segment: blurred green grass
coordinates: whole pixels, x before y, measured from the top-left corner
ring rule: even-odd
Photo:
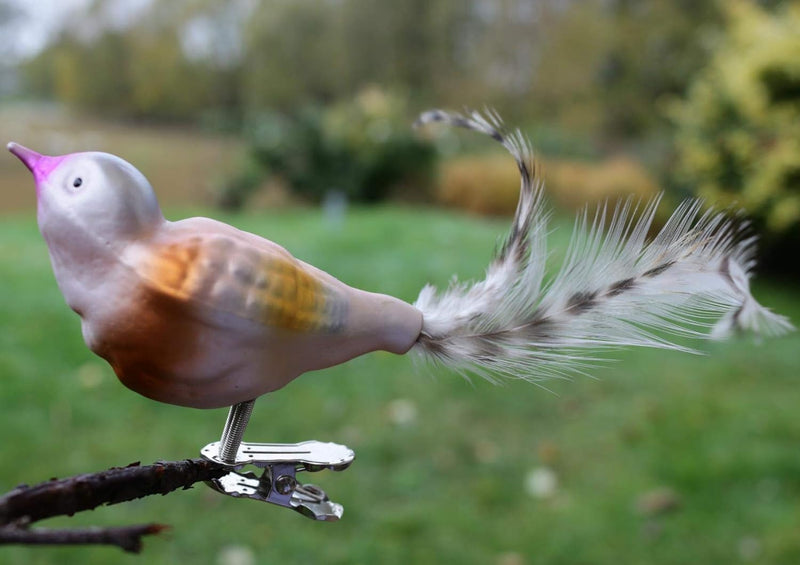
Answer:
[[[168,534],[146,540],[142,563],[232,563],[236,550],[254,556],[254,563],[485,563],[503,565],[527,563],[796,563],[800,561],[800,387],[800,338],[797,333],[758,345],[746,340],[702,345],[708,356],[648,351],[623,352],[588,378],[547,383],[550,392],[520,382],[494,386],[423,368],[415,370],[411,359],[378,353],[302,378],[258,402],[245,439],[276,442],[316,439],[346,443],[357,451],[357,461],[344,474],[322,473],[303,479],[321,484],[346,510],[341,523],[317,524],[281,508],[225,497],[203,487],[44,522],[45,526],[118,525],[156,521],[174,526]],[[107,366],[83,347],[78,319],[62,302],[32,215],[4,217],[0,224],[0,441],[0,489],[140,461],[194,457],[205,443],[218,439],[226,410],[201,411],[158,404],[125,390]],[[213,216],[282,243],[298,257],[331,273],[352,285],[412,300],[426,281],[444,286],[455,272],[463,279],[480,276],[506,223],[429,210],[384,207],[350,210],[342,226],[328,223],[320,210],[292,210],[236,216]],[[4,548],[0,548],[0,563],[131,563],[135,559],[113,548]],[[754,291],[761,301],[797,321],[800,317],[798,287],[759,280]],[[557,489],[544,499],[531,496],[525,485],[532,469],[549,467],[558,479]],[[637,511],[644,494],[665,488],[671,492],[673,511]],[[569,226],[560,224],[553,238],[563,251]]]

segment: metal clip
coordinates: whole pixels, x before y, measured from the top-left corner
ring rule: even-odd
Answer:
[[[221,454],[221,442],[210,443],[201,450],[202,456],[216,463],[230,468],[230,472],[220,478],[210,481],[210,486],[219,492],[232,496],[249,498],[290,508],[312,519],[324,521],[335,521],[341,518],[344,509],[341,505],[331,501],[323,490],[314,485],[298,483],[296,473],[301,471],[316,472],[326,469],[341,471],[349,467],[355,457],[354,452],[346,446],[312,440],[294,444],[240,443],[234,457],[223,458]],[[260,477],[251,472],[239,472],[244,465],[253,465],[264,470]]]

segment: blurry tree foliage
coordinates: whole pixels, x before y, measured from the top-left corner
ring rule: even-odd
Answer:
[[[50,46],[24,65],[28,88],[33,94],[57,99],[76,109],[112,117],[166,121],[190,121],[202,118],[203,114],[226,105],[233,111],[239,102],[230,103],[230,70],[208,61],[188,56],[181,32],[182,26],[188,26],[200,12],[213,15],[212,8],[196,2],[153,3],[146,15],[125,28],[104,23],[103,0],[90,4],[92,10],[68,23]]]
[[[698,194],[714,203],[742,206],[776,237],[800,232],[800,3],[788,3],[777,12],[771,13],[751,2],[737,1],[726,4],[728,22],[727,31],[708,66],[696,78],[685,101],[675,106],[673,112],[677,128],[678,167],[676,172],[680,181],[695,188]]]
[[[61,101],[75,109],[116,118],[205,124],[246,135],[255,158],[225,190],[233,205],[259,184],[265,170],[281,173],[298,191],[315,200],[332,185],[347,187],[353,197],[369,200],[387,192],[381,187],[367,196],[363,184],[374,169],[388,174],[395,163],[382,158],[380,152],[349,137],[335,137],[328,121],[344,107],[357,107],[360,94],[374,88],[392,98],[406,115],[391,118],[405,127],[420,110],[432,106],[453,108],[493,106],[510,122],[542,135],[533,139],[555,158],[630,153],[671,173],[675,168],[669,142],[672,126],[664,110],[675,97],[688,99],[679,116],[681,179],[687,193],[696,187],[710,198],[737,199],[757,212],[777,234],[797,224],[800,211],[797,194],[796,105],[792,100],[798,62],[796,0],[750,0],[754,5],[723,1],[669,0],[416,0],[393,2],[370,0],[180,0],[151,2],[123,22],[113,15],[123,0],[93,0],[84,11],[71,17],[47,48],[23,65],[28,93]],[[264,124],[283,135],[284,144],[302,158],[266,146],[256,133]],[[394,133],[391,138],[398,162],[409,164],[418,146]],[[339,180],[322,185],[296,164],[303,160]],[[590,141],[578,152],[563,132]],[[693,77],[708,66],[690,91]],[[768,155],[754,166],[759,151]],[[354,127],[369,126],[356,117]]]
[[[659,100],[684,93],[691,78],[706,62],[710,43],[721,24],[717,2],[686,0],[612,0],[576,3],[562,14],[555,25],[546,29],[536,83],[532,89],[537,106],[544,116],[554,116],[568,129],[589,134],[597,133],[610,140],[638,138],[666,124],[659,108]]]
[[[120,117],[187,121],[222,115],[237,123],[254,110],[291,111],[308,104],[319,105],[350,98],[371,84],[410,96],[416,107],[437,105],[453,107],[495,105],[509,121],[558,122],[576,132],[608,138],[642,134],[662,125],[654,101],[664,94],[682,94],[693,72],[705,64],[707,38],[720,23],[716,3],[687,0],[468,0],[410,0],[406,2],[287,0],[177,0],[151,3],[147,9],[122,25],[109,16],[114,0],[94,0],[87,13],[74,16],[51,45],[25,66],[30,91],[61,100],[76,108]]]

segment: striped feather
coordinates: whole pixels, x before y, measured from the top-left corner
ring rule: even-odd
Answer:
[[[543,184],[528,140],[518,131],[508,132],[497,114],[490,111],[465,115],[434,110],[421,115],[416,125],[439,122],[484,133],[502,144],[514,157],[521,175],[520,197],[511,230],[488,268],[485,279],[474,283],[453,283],[443,293],[429,285],[423,289],[414,305],[423,312],[423,329],[414,349],[426,358],[465,373],[475,373],[491,380],[498,376],[534,380],[587,369],[597,350],[626,346],[641,346],[692,351],[672,340],[677,336],[723,338],[740,330],[775,336],[794,329],[788,320],[759,305],[749,292],[749,279],[754,265],[755,237],[748,235],[747,223],[714,211],[702,212],[701,201],[689,200],[680,205],[653,240],[646,239],[660,199],[638,206],[628,199],[610,213],[604,205],[591,215],[586,212],[579,215],[566,257],[558,273],[545,284],[546,243],[548,214],[543,199]]]

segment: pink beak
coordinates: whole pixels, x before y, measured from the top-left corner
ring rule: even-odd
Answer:
[[[14,142],[10,142],[7,146],[8,150],[22,161],[25,165],[32,173],[37,183],[46,179],[50,173],[66,156],[60,156],[54,157],[42,155],[37,152],[23,146]]]

